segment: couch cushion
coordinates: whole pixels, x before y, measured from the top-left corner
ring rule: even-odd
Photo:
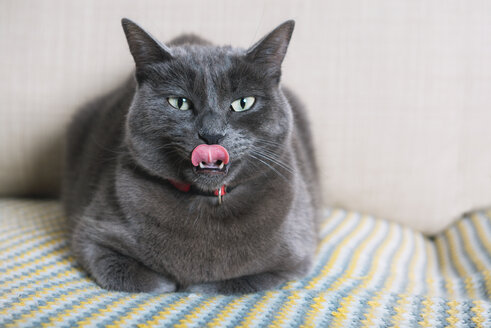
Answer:
[[[270,325],[274,327],[324,327],[330,324],[337,327],[413,326],[442,327],[449,325],[491,327],[491,212],[476,212],[464,218],[441,234],[431,239],[402,226],[362,214],[338,209],[327,210],[320,230],[321,240],[311,273],[303,279],[288,282],[274,290],[246,295],[229,296],[186,293],[157,294],[109,292],[97,286],[76,263],[69,249],[63,214],[57,201],[10,200],[2,199],[0,205],[0,326],[38,327],[42,325],[66,327],[81,326],[140,327],[162,326],[187,327],[264,327]]]
[[[464,212],[491,204],[491,153],[488,149],[491,142],[491,66],[488,61],[491,55],[490,11],[486,1],[419,0],[396,3],[392,1],[378,1],[369,5],[361,1],[262,1],[258,0],[238,1],[124,1],[0,0],[0,50],[0,72],[0,195],[54,194],[58,191],[64,127],[77,107],[110,89],[130,72],[133,65],[120,24],[120,18],[127,16],[137,21],[162,40],[168,40],[184,31],[198,33],[217,43],[247,47],[279,23],[290,18],[297,19],[296,30],[285,62],[283,82],[299,94],[309,109],[313,124],[324,186],[326,204],[359,210],[383,216],[429,233],[441,230]]]

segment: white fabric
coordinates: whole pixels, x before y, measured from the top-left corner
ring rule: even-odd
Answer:
[[[491,2],[486,0],[343,1],[227,0],[199,1],[126,1],[2,0],[0,6],[0,194],[6,196],[33,193],[55,193],[58,185],[63,130],[67,121],[78,106],[111,88],[131,70],[133,65],[120,24],[121,17],[128,17],[139,23],[162,41],[168,40],[182,32],[195,32],[217,43],[247,47],[284,20],[294,18],[297,24],[284,67],[284,82],[299,94],[309,109],[314,128],[327,205],[348,208],[398,220],[426,232],[434,232],[443,228],[465,211],[491,204]]]

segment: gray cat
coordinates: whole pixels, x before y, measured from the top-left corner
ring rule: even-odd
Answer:
[[[316,246],[318,180],[311,138],[304,111],[292,94],[280,87],[281,66],[294,28],[293,20],[283,23],[248,50],[214,46],[197,36],[182,36],[165,46],[130,20],[123,18],[122,23],[137,72],[121,86],[78,112],[68,130],[67,157],[63,196],[71,233],[71,246],[79,262],[102,287],[112,290],[135,292],[162,292],[183,291],[231,294],[253,292],[272,288],[290,279],[300,277],[308,272]]]

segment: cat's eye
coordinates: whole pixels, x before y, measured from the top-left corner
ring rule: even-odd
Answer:
[[[237,112],[245,111],[249,109],[254,105],[255,101],[255,97],[249,96],[251,97],[246,97],[240,98],[236,100],[231,103],[231,109]]]
[[[168,97],[167,100],[170,105],[175,108],[181,110],[188,110],[192,108],[192,104],[191,101],[186,98],[182,97]]]

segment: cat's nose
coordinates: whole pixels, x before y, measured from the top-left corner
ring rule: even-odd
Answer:
[[[208,144],[212,145],[215,144],[219,144],[220,140],[222,140],[225,136],[225,134],[212,134],[202,133],[198,133],[199,137],[203,140]]]

